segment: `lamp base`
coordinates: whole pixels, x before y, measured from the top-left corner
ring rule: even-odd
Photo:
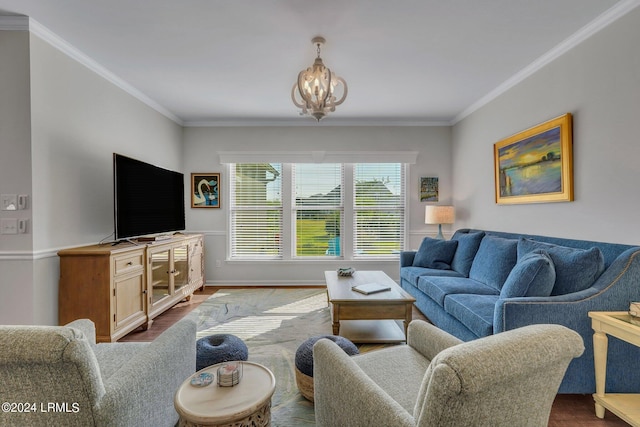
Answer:
[[[436,237],[435,237],[436,239],[445,240],[443,235],[442,232],[442,225],[440,224],[438,224],[438,233]]]

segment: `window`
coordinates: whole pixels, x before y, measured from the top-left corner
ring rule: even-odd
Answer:
[[[395,256],[403,247],[405,230],[405,164],[399,163],[283,163],[230,163],[231,200],[230,204],[231,258],[240,259],[273,258],[296,259],[328,258],[361,259]]]
[[[295,196],[292,216],[296,218],[295,225],[295,256],[301,257],[308,256],[341,256],[341,247],[340,243],[342,226],[342,196],[343,168],[341,164],[294,164],[292,170],[292,179]]]
[[[397,253],[403,248],[404,232],[404,169],[401,164],[395,163],[384,164],[378,163],[355,164],[354,177],[354,187],[355,191],[354,204],[354,239],[353,243],[354,257],[388,255]]]
[[[261,257],[278,258],[282,256],[282,246],[281,242],[283,218],[281,164],[273,163],[253,163],[249,164],[231,164],[231,188],[230,217],[232,233],[231,246],[231,257],[248,257],[252,258]]]

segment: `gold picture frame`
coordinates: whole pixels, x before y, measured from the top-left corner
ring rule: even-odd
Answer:
[[[573,201],[572,117],[570,112],[513,135],[494,144],[495,196],[497,204],[516,204]]]
[[[220,208],[220,173],[191,173],[191,208]]]

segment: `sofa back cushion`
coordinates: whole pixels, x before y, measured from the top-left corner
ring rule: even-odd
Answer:
[[[535,296],[542,297],[546,297],[550,295],[555,283],[556,275],[555,268],[552,259],[546,251],[542,250],[536,250],[526,254],[519,259],[507,278],[500,293],[500,298],[529,297]]]
[[[604,270],[604,258],[600,249],[596,247],[586,250],[544,243],[524,238],[520,238],[518,242],[518,246],[517,250],[519,258],[530,252],[541,249],[547,252],[555,265],[556,281],[550,295],[562,295],[577,292],[589,288],[602,273]]]
[[[517,261],[517,250],[518,240],[508,239],[487,235],[482,240],[469,272],[469,278],[482,282],[500,291],[506,279]]]
[[[481,231],[482,232],[468,233],[456,233],[452,239],[459,242],[451,263],[451,268],[459,273],[463,274],[466,277],[468,277],[472,264],[485,233]]]
[[[413,266],[445,270],[449,270],[450,268],[451,262],[459,242],[452,240],[448,241],[426,237],[422,241],[421,245],[414,258]]]

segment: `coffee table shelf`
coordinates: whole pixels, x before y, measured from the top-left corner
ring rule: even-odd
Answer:
[[[340,323],[340,335],[348,339],[353,342],[360,343],[400,343],[406,340],[403,326],[401,321],[391,320],[342,320]]]

